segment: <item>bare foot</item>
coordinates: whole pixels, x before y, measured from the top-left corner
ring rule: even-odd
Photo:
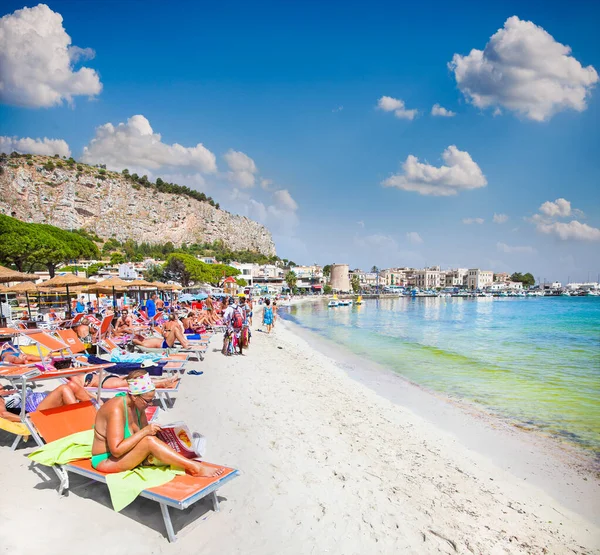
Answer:
[[[197,477],[214,477],[222,475],[226,470],[222,468],[216,468],[204,465],[204,464],[198,461],[190,461],[190,466],[186,471],[191,475]]]

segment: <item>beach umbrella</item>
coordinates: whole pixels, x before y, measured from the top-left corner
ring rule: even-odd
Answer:
[[[20,272],[1,266],[0,267],[0,283],[19,282],[36,280],[39,276],[32,274],[28,274]]]
[[[29,317],[31,318],[31,311],[29,298],[28,294],[31,292],[38,292],[37,286],[31,281],[25,281],[10,287],[6,290],[7,292],[18,293],[25,293]]]
[[[115,291],[122,292],[128,287],[129,287],[130,283],[118,277],[114,276],[112,277],[96,283],[88,287],[88,292],[101,293],[112,293],[113,301],[113,306],[116,310],[116,298]]]
[[[65,288],[67,297],[67,313],[69,317],[72,314],[70,302],[70,298],[69,287],[73,288],[77,286],[88,285],[93,285],[97,283],[93,280],[68,273],[69,274],[59,275],[51,279],[44,282],[37,287],[47,289]]]
[[[138,300],[141,305],[141,289],[142,287],[156,289],[156,286],[152,283],[142,279],[143,280],[135,280],[131,282],[128,283],[128,288],[130,289],[137,288],[138,290]]]

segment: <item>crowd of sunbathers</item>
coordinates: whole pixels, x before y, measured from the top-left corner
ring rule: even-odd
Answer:
[[[92,466],[101,472],[112,473],[131,469],[140,464],[150,462],[178,466],[195,476],[216,476],[224,471],[182,456],[156,437],[161,427],[148,422],[145,410],[153,402],[156,389],[176,387],[178,378],[152,379],[144,368],[129,373],[126,377],[108,373],[101,379],[96,371],[70,377],[67,382],[50,391],[40,392],[27,388],[25,394],[25,413],[54,408],[94,399],[89,390],[97,387],[125,390],[99,406],[94,427],[94,440],[92,448]],[[177,343],[184,348],[190,346],[187,336],[200,334],[220,326],[225,329],[222,353],[240,352],[249,344],[252,319],[252,302],[243,296],[226,298],[221,301],[208,297],[200,310],[184,303],[174,306],[169,313],[155,297],[139,312],[125,306],[115,322],[113,332],[114,338],[128,338],[132,345],[153,349],[173,348]],[[0,417],[13,422],[21,422],[23,396],[21,391],[13,391],[0,397]],[[43,363],[42,357],[25,353],[7,341],[0,350],[0,361],[6,365],[22,365]],[[71,320],[72,328],[80,339],[88,342],[98,332],[100,321],[91,315],[83,315],[75,321]],[[54,323],[62,323],[56,317]]]

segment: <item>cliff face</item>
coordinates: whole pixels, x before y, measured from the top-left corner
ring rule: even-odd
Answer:
[[[162,243],[170,241],[177,246],[183,243],[210,243],[220,239],[233,250],[247,249],[269,255],[275,254],[275,247],[270,232],[262,225],[245,217],[234,215],[187,196],[159,192],[150,188],[141,187],[117,173],[107,171],[102,175],[97,168],[81,165],[70,167],[62,160],[40,156],[28,158],[10,158],[0,163],[0,212],[27,222],[45,223],[66,229],[85,228],[103,238],[113,237],[120,241],[131,239],[137,242]],[[52,170],[43,167],[49,161],[63,165]]]

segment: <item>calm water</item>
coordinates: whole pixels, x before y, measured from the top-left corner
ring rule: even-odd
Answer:
[[[575,298],[557,298],[489,299],[434,298],[370,300],[359,306],[328,309],[326,303],[302,304],[291,308],[289,318],[354,352],[377,362],[427,388],[478,404],[484,409],[553,435],[558,436],[600,453],[600,298],[585,297]]]

